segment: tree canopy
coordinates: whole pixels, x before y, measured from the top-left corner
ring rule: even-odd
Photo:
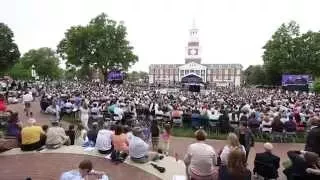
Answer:
[[[244,80],[246,85],[265,85],[267,83],[266,74],[264,67],[261,65],[250,65],[243,73],[245,79]]]
[[[138,57],[133,52],[133,48],[126,38],[127,34],[126,28],[121,22],[119,23],[109,18],[106,14],[102,13],[90,21],[88,25],[84,26],[75,26],[70,28],[65,34],[65,36],[58,45],[57,51],[60,56],[65,59],[68,65],[73,65],[78,67],[85,66],[98,68],[105,74],[112,69],[117,69],[126,70],[133,64],[138,61]]]
[[[127,74],[127,80],[132,82],[136,82],[140,80],[144,81],[148,78],[148,74],[147,72],[139,71],[141,72],[133,71]]]
[[[28,52],[24,54],[20,61],[24,68],[27,69],[31,70],[32,66],[34,65],[37,75],[41,78],[45,78],[56,79],[62,76],[62,71],[59,67],[60,62],[58,57],[56,56],[55,51],[49,48],[45,47],[42,48],[29,50]]]
[[[281,74],[309,74],[315,77],[320,76],[320,32],[315,32],[309,31],[306,33],[301,34],[299,25],[296,22],[292,21],[287,24],[282,24],[279,28],[273,35],[271,39],[267,42],[263,48],[264,50],[263,59],[264,63],[264,67],[269,84],[280,85],[281,81]]]
[[[16,43],[14,43],[14,34],[10,28],[5,24],[4,23],[0,23],[0,73],[6,72],[9,69],[17,62],[20,56],[20,53],[18,47]]]

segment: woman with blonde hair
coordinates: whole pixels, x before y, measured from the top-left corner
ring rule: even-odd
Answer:
[[[251,180],[251,174],[250,170],[246,167],[246,157],[245,152],[239,149],[235,149],[231,151],[228,157],[228,164],[227,166],[223,166],[220,168],[219,179],[222,180]]]
[[[227,138],[227,142],[228,144],[224,146],[220,155],[221,163],[221,165],[227,165],[228,161],[228,157],[231,151],[237,149],[244,152],[245,155],[246,153],[245,148],[244,146],[240,144],[239,139],[235,133],[229,133]]]

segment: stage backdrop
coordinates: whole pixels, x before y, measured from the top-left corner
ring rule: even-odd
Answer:
[[[303,86],[308,85],[309,82],[311,82],[311,76],[307,75],[282,75],[282,86],[289,86],[293,85],[298,86]]]
[[[124,76],[124,74],[120,71],[115,70],[111,71],[108,73],[107,80],[110,81],[119,81],[123,80]]]

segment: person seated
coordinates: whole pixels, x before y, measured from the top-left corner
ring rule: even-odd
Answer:
[[[80,169],[76,170],[73,170],[65,172],[61,175],[60,180],[77,180],[88,179],[92,179],[107,180],[109,179],[107,175],[103,172],[101,172],[93,170],[93,165],[91,161],[89,160],[84,160],[82,161],[81,161],[78,167]]]
[[[117,121],[123,120],[122,119],[124,115],[124,112],[122,104],[119,108],[118,105],[114,108],[114,109],[114,115],[115,115],[114,119]]]
[[[251,130],[254,129],[258,129],[260,126],[260,122],[256,119],[258,118],[251,117],[253,118],[249,118],[248,122],[248,126]],[[255,114],[251,115],[254,116],[254,115]]]
[[[115,132],[112,136],[112,142],[114,146],[114,150],[120,152],[128,153],[128,147],[129,143],[127,137],[123,132],[123,130],[122,126],[118,125],[115,128]]]
[[[95,122],[92,124],[92,128],[88,131],[87,135],[89,142],[93,144],[93,146],[95,145],[99,129],[98,131],[98,124],[99,123]]]
[[[271,127],[272,125],[272,132],[281,133],[283,133],[284,127],[284,125],[280,119],[280,117],[278,116],[276,116],[273,121]]]
[[[87,131],[82,124],[78,124],[75,134],[75,144],[81,146],[83,146],[88,140],[87,135]]]
[[[221,166],[219,170],[219,179],[222,180],[251,180],[251,174],[250,170],[246,167],[247,163],[246,162],[246,156],[244,152],[239,149],[233,149],[230,153],[228,157],[228,159],[227,166]]]
[[[36,121],[34,118],[30,118],[28,121],[28,126],[22,128],[21,133],[21,150],[24,151],[31,151],[36,150],[42,147],[44,144],[41,143],[41,136],[45,134],[40,126],[37,126],[35,125]]]
[[[9,98],[8,96],[8,104],[17,104],[19,102],[18,98],[14,96],[10,96]]]
[[[7,111],[7,107],[5,101],[5,99],[3,95],[0,95],[0,112],[3,112]]]
[[[48,107],[50,106],[50,103],[46,95],[43,95],[41,98],[40,102],[41,112],[45,112]]]
[[[207,135],[205,131],[201,129],[195,132],[195,135],[197,142],[190,145],[184,158],[185,166],[186,164],[186,170],[187,176],[190,176],[192,180],[193,179],[210,180],[217,179],[217,174],[214,168],[217,162],[217,156],[213,147],[205,143],[205,142]]]
[[[301,151],[288,151],[288,156],[292,164],[289,168],[285,169],[284,172],[289,180],[316,180],[320,179],[320,175],[319,175],[312,173],[308,173],[307,170],[308,168],[315,169],[319,169],[319,164],[320,158],[319,160],[319,155],[313,152]]]
[[[45,144],[46,142],[46,138],[47,140],[46,134],[48,130],[49,126],[47,125],[42,125],[41,127],[44,133],[45,134],[42,134],[40,138],[41,140],[40,139],[41,143],[41,144]]]
[[[113,149],[112,142],[112,137],[113,133],[109,128],[108,124],[106,122],[103,126],[103,129],[99,130],[98,133],[96,140],[96,142],[95,146],[98,151],[102,154],[109,154],[111,153]]]
[[[264,145],[265,152],[261,153],[257,153],[254,162],[254,167],[253,172],[256,176],[258,179],[262,179],[263,180],[264,178],[269,179],[277,179],[278,177],[278,170],[280,166],[280,158],[272,153],[273,146],[272,144],[267,142]]]
[[[301,121],[297,121],[296,124],[296,131],[299,132],[304,132],[305,130],[305,124],[300,120]]]
[[[132,131],[130,127],[128,125],[124,125],[123,128],[123,133],[126,134],[128,141],[129,143],[131,139],[133,135],[132,136]]]
[[[45,110],[45,113],[55,115],[58,113],[59,113],[60,107],[59,109],[57,105],[54,101],[52,104],[48,106]]]
[[[91,117],[94,119],[98,119],[100,116],[99,117],[100,113],[100,109],[97,103],[94,103],[93,106],[90,111],[91,113]]]
[[[46,135],[46,147],[49,149],[56,149],[64,145],[68,145],[70,144],[70,140],[68,136],[65,134],[65,130],[61,127],[59,126],[59,122],[57,121],[53,121],[52,123],[52,127],[49,127],[47,132]]]
[[[11,116],[8,123],[7,130],[7,134],[8,136],[12,136],[17,137],[18,134],[20,134],[21,126],[21,122],[19,121],[18,114],[17,112],[13,112],[12,114],[11,112]]]
[[[194,128],[199,128],[199,127],[201,123],[201,116],[199,111],[197,110],[192,110],[191,121],[193,129]]]
[[[72,112],[74,108],[74,106],[69,99],[68,99],[66,103],[65,103],[63,108],[63,112],[68,114],[72,113]]]
[[[264,118],[261,124],[261,131],[265,133],[271,133],[272,131],[272,122],[268,116],[264,117]]]
[[[68,130],[65,131],[66,135],[69,137],[70,141],[70,145],[74,145],[75,143],[75,137],[76,131],[75,133],[74,125],[70,124],[72,125],[69,125]]]
[[[129,149],[128,147],[130,159],[134,162],[139,163],[145,163],[151,160],[155,160],[155,158],[158,158],[158,154],[154,152],[149,152],[149,145],[142,139],[143,135],[143,130],[139,127],[135,127],[132,131],[132,135],[133,135],[129,143]]]
[[[293,116],[289,116],[289,120],[288,121],[284,123],[284,128],[286,132],[296,132],[296,126],[297,128],[296,124],[293,119]]]

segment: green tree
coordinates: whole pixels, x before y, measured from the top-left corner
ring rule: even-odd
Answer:
[[[44,48],[36,49],[29,50],[28,52],[24,54],[20,61],[24,67],[25,68],[30,70],[33,65],[35,66],[35,70],[39,77],[42,78],[58,79],[59,78],[63,75],[62,71],[59,67],[59,60],[55,53],[52,49],[45,47]]]
[[[291,21],[288,25],[282,24],[278,30],[274,34],[271,39],[266,44],[263,48],[264,50],[263,58],[265,69],[269,79],[269,83],[274,84],[280,84],[282,74],[286,69],[290,69],[292,67],[296,64],[295,51],[294,53],[295,47],[295,38],[300,35],[299,25],[297,25],[295,21]]]
[[[21,62],[19,62],[15,64],[10,70],[8,74],[14,79],[27,80],[28,80],[32,78],[31,75],[31,68],[25,68]]]
[[[278,30],[274,34],[271,39],[266,44],[263,48],[265,49],[263,56],[264,66],[268,79],[268,84],[274,84],[279,85],[281,81],[281,74],[309,74],[315,77],[320,76],[320,33],[310,31],[300,35],[299,26],[293,21],[288,24],[282,24]]]
[[[90,23],[86,26],[79,26],[71,27],[65,34],[65,38],[61,40],[58,45],[57,52],[63,59],[67,60],[67,64],[78,66],[99,68],[103,74],[107,74],[110,69],[114,69],[128,70],[128,68],[138,61],[138,57],[133,52],[133,47],[131,46],[126,38],[127,34],[126,28],[121,22],[119,23],[109,18],[106,14],[102,13],[90,21]]]
[[[261,65],[250,65],[243,73],[246,86],[247,85],[262,85],[266,84],[267,80],[266,73],[264,67]]]
[[[147,72],[139,71],[141,72],[133,71],[129,73],[127,73],[127,80],[132,82],[136,82],[140,80],[144,81],[144,80],[148,78],[148,74]]]
[[[0,23],[0,73],[4,73],[5,72],[13,66],[18,60],[20,56],[20,53],[17,44],[14,43],[14,35],[10,28],[6,25],[4,23]]]

